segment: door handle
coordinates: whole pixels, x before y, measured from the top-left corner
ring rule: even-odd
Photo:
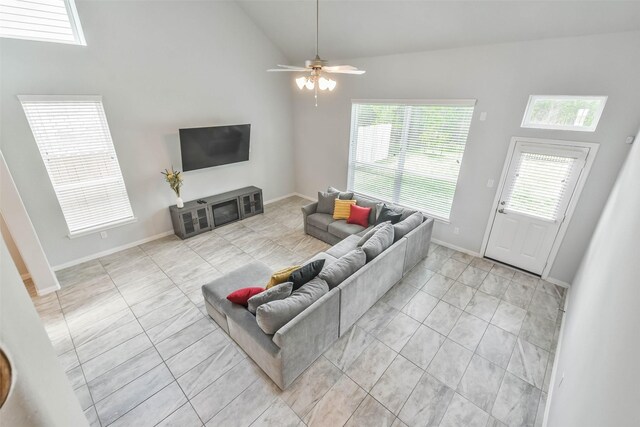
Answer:
[[[503,208],[499,208],[501,209],[498,209],[498,213],[503,214],[505,214],[505,212]]]

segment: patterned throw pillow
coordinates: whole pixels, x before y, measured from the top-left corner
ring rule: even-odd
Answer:
[[[344,220],[348,219],[350,214],[351,206],[352,205],[356,204],[356,200],[344,200],[336,199],[335,202],[333,217],[336,220]]]
[[[300,268],[300,266],[291,266],[293,267],[288,267],[277,271],[273,273],[269,281],[266,286],[266,290],[278,284],[286,282],[289,278],[292,273]]]

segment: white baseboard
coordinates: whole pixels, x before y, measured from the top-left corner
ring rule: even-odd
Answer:
[[[317,199],[310,196],[304,195],[306,194],[298,193],[297,192],[293,194],[295,195],[313,202],[317,201]]]
[[[570,283],[565,282],[551,277],[547,277],[547,278],[542,279],[548,282],[559,286],[567,289],[571,287]]]
[[[169,230],[140,240],[116,247],[100,252],[83,257],[75,260],[52,267],[53,271],[58,271],[67,268],[89,261],[99,258],[127,249],[164,237],[174,234],[174,230]]]
[[[282,200],[297,195],[297,193],[289,193],[282,196],[271,199],[264,202],[265,205],[271,204]]]
[[[435,239],[431,239],[432,242],[445,247],[464,253],[477,257],[481,257],[481,254],[477,252],[473,251],[445,242]]]

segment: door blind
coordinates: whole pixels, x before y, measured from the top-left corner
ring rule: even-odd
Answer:
[[[101,99],[97,97],[75,97],[71,98],[22,96],[21,102],[60,205],[71,235],[85,232],[133,219],[133,214],[109,130]]]
[[[507,197],[505,201],[505,209],[509,211],[534,216],[547,220],[554,221],[564,214],[561,210],[566,192],[571,190],[570,181],[577,162],[575,158],[524,152],[520,154],[514,176],[507,191]]]
[[[0,0],[0,37],[78,44],[84,45],[85,43],[73,0]]]
[[[405,206],[419,209],[436,218],[449,219],[455,191],[475,104],[474,100],[424,101],[408,103],[378,102],[354,102],[352,108],[352,126],[350,146],[349,177],[349,189],[358,193]]]

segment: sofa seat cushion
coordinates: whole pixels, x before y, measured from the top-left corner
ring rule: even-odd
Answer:
[[[354,234],[356,234],[365,229],[366,228],[356,224],[349,224],[344,220],[339,220],[331,223],[328,227],[328,232],[338,237],[343,239]]]
[[[332,257],[337,259],[343,256],[351,251],[357,247],[357,244],[360,238],[356,235],[350,235],[332,247],[328,249],[326,253]]]
[[[307,216],[307,222],[311,225],[319,229],[324,231],[328,231],[328,227],[335,221],[333,218],[332,214],[320,213],[315,213]]]
[[[271,275],[271,269],[259,261],[254,261],[213,280],[209,283],[202,286],[203,297],[209,302],[209,304],[221,313],[225,313],[234,305],[225,297],[237,289],[255,286],[261,286],[268,281]],[[237,306],[236,307],[248,312],[245,307]]]

